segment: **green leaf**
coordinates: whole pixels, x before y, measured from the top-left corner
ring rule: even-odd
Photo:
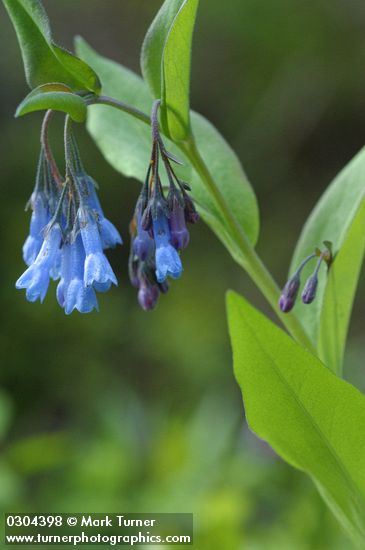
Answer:
[[[339,521],[356,543],[364,549],[365,540],[365,398],[359,391],[324,368],[323,364],[255,309],[236,293],[229,292],[227,297],[228,319],[233,350],[235,374],[243,394],[248,424],[257,435],[268,442],[280,456],[293,466],[308,474]]]
[[[73,93],[71,89],[62,84],[56,83],[50,83],[39,86],[27,95],[25,99],[21,102],[16,111],[16,117],[22,116],[31,112],[50,109],[63,112],[68,113],[75,122],[83,122],[86,120],[87,110],[86,104],[81,97]]]
[[[100,81],[92,69],[84,62],[65,50],[54,44],[52,40],[51,32],[47,15],[40,0],[3,0],[16,31],[22,54],[27,82],[31,88],[50,82],[61,82],[69,86],[75,91],[88,90],[98,93],[100,92]]]
[[[156,99],[162,99],[163,81],[163,57],[166,40],[170,29],[177,14],[184,0],[172,0],[164,2],[158,13],[147,32],[142,46],[141,55],[141,68],[143,77],[149,86],[153,97]]]
[[[59,61],[68,71],[76,81],[81,83],[82,88],[93,92],[97,94],[101,93],[101,84],[98,76],[86,63],[64,48],[52,42],[52,51]]]
[[[350,316],[365,248],[365,147],[345,168],[335,179],[325,192],[310,216],[304,228],[295,251],[291,269],[295,269],[303,259],[325,240],[332,241],[335,259],[326,277],[324,270],[320,275],[320,281],[316,300],[309,306],[300,303],[296,306],[298,314],[325,364],[335,372],[341,372],[344,351]],[[309,273],[308,267],[303,276]]]
[[[149,29],[142,47],[141,63],[142,73],[152,92],[153,96],[157,99],[162,99],[161,112],[162,124],[169,136],[175,141],[184,141],[190,133],[190,120],[189,116],[190,108],[189,100],[191,61],[191,52],[193,32],[199,0],[166,0]]]
[[[151,138],[149,126],[125,113],[117,111],[111,107],[95,105],[88,108],[88,129],[104,155],[113,167],[125,175],[144,181],[151,154]],[[213,173],[220,188],[238,221],[242,226],[252,243],[256,242],[258,235],[258,211],[255,196],[237,157],[227,143],[213,126],[200,115],[193,113],[192,124],[199,150]],[[132,105],[149,114],[152,104],[152,100],[146,85],[140,77],[118,64],[100,56],[82,40],[78,38],[76,47],[78,54],[90,64],[99,74],[106,94]],[[181,178],[191,183],[193,196],[197,202],[201,215],[227,247],[232,249],[230,238],[224,226],[221,214],[210,194],[195,171],[191,167],[181,151],[173,143],[166,140],[167,148],[183,160],[186,166],[176,169]]]

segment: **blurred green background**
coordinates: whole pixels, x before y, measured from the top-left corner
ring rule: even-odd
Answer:
[[[78,131],[85,167],[101,185],[100,196],[105,211],[125,237],[126,245],[109,255],[121,285],[100,298],[100,314],[66,317],[56,303],[54,286],[43,305],[26,303],[23,293],[15,290],[14,281],[24,269],[20,251],[28,230],[29,216],[23,208],[32,190],[38,154],[41,116],[34,114],[16,121],[13,116],[16,106],[27,92],[16,37],[4,9],[0,6],[1,200],[1,355],[0,434],[2,450],[0,461],[0,508],[4,511],[56,512],[118,512],[183,511],[195,513],[195,547],[202,550],[349,549],[349,545],[308,478],[285,465],[267,446],[250,433],[244,422],[241,396],[233,377],[224,308],[224,290],[235,288],[272,316],[262,298],[207,228],[200,224],[192,229],[192,242],[184,254],[185,273],[153,314],[141,312],[127,278],[128,226],[140,185],[123,178],[107,165],[85,131]],[[365,5],[363,0],[228,0],[202,0],[193,52],[192,106],[213,121],[237,151],[256,190],[261,210],[262,230],[258,249],[280,283],[284,282],[292,250],[307,215],[333,176],[365,144]],[[139,51],[143,36],[162,0],[45,0],[57,41],[71,49],[73,36],[80,33],[101,53],[139,71]],[[365,389],[363,336],[365,305],[362,280],[353,318],[346,364],[346,378]],[[57,134],[62,121],[54,123],[52,134],[57,151],[62,154]]]

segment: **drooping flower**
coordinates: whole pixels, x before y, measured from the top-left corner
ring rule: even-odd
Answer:
[[[161,209],[156,215],[152,222],[153,226],[153,232],[156,249],[155,257],[156,265],[156,278],[159,283],[163,283],[167,278],[169,276],[175,279],[179,278],[181,276],[183,269],[180,257],[176,249],[170,243],[171,236],[170,229],[167,217]]]
[[[55,223],[48,231],[44,239],[42,246],[36,259],[16,282],[16,288],[21,289],[26,289],[26,296],[29,302],[33,302],[39,299],[43,302],[48,289],[50,278],[50,272],[56,260],[61,243],[62,234],[59,224]]]
[[[98,304],[94,287],[84,285],[85,252],[80,234],[70,246],[71,266],[70,280],[66,291],[64,307],[66,315],[68,315],[76,309],[81,313],[89,313],[95,309],[98,310]]]
[[[50,212],[47,195],[49,192],[49,188],[52,182],[48,181],[50,177],[42,148],[39,158],[36,177],[35,187],[27,206],[30,206],[32,211],[29,234],[23,246],[23,258],[28,267],[34,262],[42,246],[44,238],[43,232],[50,219]]]
[[[43,241],[43,231],[49,221],[49,216],[44,198],[40,193],[33,192],[30,202],[32,210],[33,210],[31,218],[29,235],[26,240],[23,246],[23,257],[26,265],[30,266],[35,260],[41,248]]]
[[[84,286],[91,287],[96,284],[103,285],[113,284],[118,285],[116,277],[111,267],[109,262],[104,253],[100,233],[97,222],[92,213],[87,208],[80,206],[78,213],[78,219],[80,227],[80,231],[84,249],[86,254],[84,269]]]

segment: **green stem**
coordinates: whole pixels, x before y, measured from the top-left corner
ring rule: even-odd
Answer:
[[[238,251],[238,262],[243,267],[267,300],[289,333],[300,343],[316,355],[314,347],[303,327],[298,319],[293,313],[285,314],[278,308],[278,301],[280,290],[235,218],[232,214],[222,194],[216,184],[197,147],[192,136],[188,141],[178,144],[180,148],[186,155],[204,183],[208,187],[224,217],[226,223],[229,227]],[[151,124],[151,118],[145,113],[127,104],[113,98],[105,96],[91,99],[88,104],[103,104],[113,107],[129,114],[149,125]]]
[[[113,98],[106,96],[99,96],[87,101],[87,105],[92,105],[97,104],[110,106],[127,113],[131,115],[145,123],[149,125],[151,124],[150,116],[136,108],[130,105]]]
[[[314,353],[315,353],[312,343],[298,319],[293,313],[285,314],[278,308],[278,299],[280,295],[280,290],[269,272],[258,255],[250,242],[232,214],[222,194],[216,184],[197,148],[194,140],[191,139],[180,146],[201,178],[209,189],[224,216],[226,222],[230,229],[233,236],[239,252],[239,262],[265,297],[283,324],[294,338],[304,346]]]

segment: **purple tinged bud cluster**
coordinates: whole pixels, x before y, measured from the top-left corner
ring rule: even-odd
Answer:
[[[281,294],[279,301],[279,308],[285,313],[290,312],[294,307],[298,294],[301,282],[300,281],[300,276],[302,271],[308,262],[317,257],[318,261],[314,272],[307,280],[304,286],[301,297],[304,304],[311,304],[314,300],[316,296],[318,284],[318,274],[324,259],[329,266],[333,258],[331,252],[328,248],[323,253],[318,249],[303,261],[295,273],[286,284]]]
[[[183,269],[180,253],[189,244],[190,236],[187,227],[187,223],[198,223],[199,217],[192,200],[186,191],[190,188],[177,177],[171,165],[171,161],[180,163],[173,155],[166,151],[155,124],[153,134],[154,138],[151,161],[147,174],[145,183],[138,199],[133,219],[130,226],[131,232],[131,250],[129,264],[129,273],[131,282],[138,290],[138,302],[144,310],[151,310],[155,308],[158,302],[160,294],[169,291],[168,278],[177,279],[181,276]],[[163,160],[169,184],[169,188],[166,198],[160,178],[158,167],[159,154]]]

